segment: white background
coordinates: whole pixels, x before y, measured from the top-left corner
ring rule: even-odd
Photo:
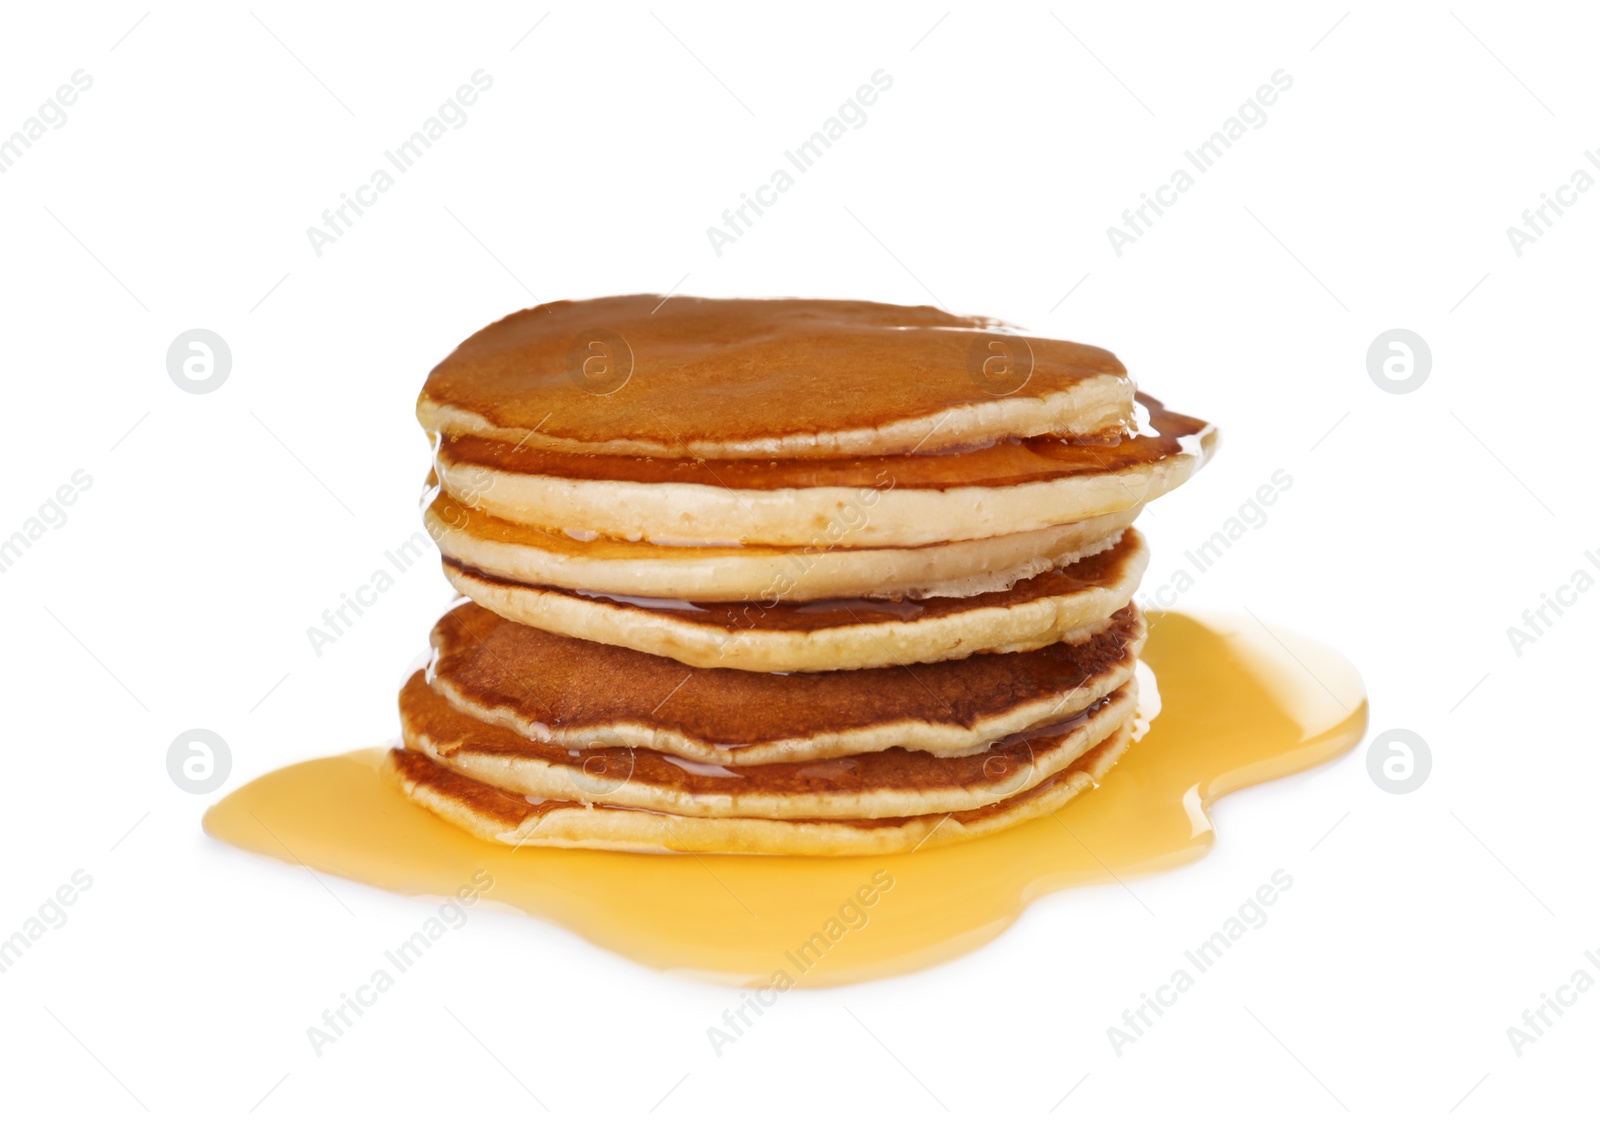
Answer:
[[[1600,993],[1588,992],[1519,1059],[1505,1032],[1600,949],[1594,868],[1594,640],[1600,593],[1591,591],[1518,655],[1505,632],[1600,549],[1593,501],[1596,190],[1517,257],[1505,233],[1600,147],[1593,19],[1577,5],[1190,5],[692,7],[336,8],[265,0],[265,6],[12,5],[2,33],[0,134],[17,128],[79,68],[94,84],[0,179],[0,299],[8,439],[0,538],[82,468],[94,484],[0,580],[7,731],[0,930],[9,934],[79,868],[94,885],[0,980],[0,1099],[10,1117],[306,1119],[430,1115],[766,1119],[928,1115],[1260,1119],[1496,1119],[1592,1104]],[[1369,780],[1363,747],[1331,767],[1225,799],[1214,852],[1175,874],[1051,897],[981,952],[917,976],[789,998],[719,1060],[705,1038],[733,995],[645,971],[540,923],[481,910],[319,1060],[304,1034],[430,907],[341,882],[335,898],[303,871],[228,851],[199,832],[208,797],[182,793],[165,772],[168,743],[191,726],[217,730],[233,749],[233,785],[287,762],[383,740],[394,732],[393,692],[449,593],[432,565],[417,567],[319,658],[305,631],[413,531],[427,447],[410,414],[426,370],[479,325],[538,300],[669,289],[708,295],[827,295],[943,305],[1114,348],[1147,388],[1224,428],[1219,459],[1145,519],[1164,576],[1280,467],[1295,485],[1181,604],[1250,611],[1339,647],[1363,670],[1377,730],[1406,727],[1432,746],[1434,770],[1418,792],[1394,797]],[[1120,1059],[1105,1031],[1279,867],[1296,879],[1269,919]],[[495,81],[455,130],[319,258],[304,233],[480,67]],[[745,237],[717,257],[704,232],[881,67],[894,87]],[[1294,85],[1193,189],[1118,258],[1105,232],[1280,68]],[[234,369],[216,393],[184,394],[166,374],[168,343],[197,326],[229,341]],[[1398,326],[1431,344],[1432,376],[1414,394],[1386,394],[1367,375],[1368,344]]]

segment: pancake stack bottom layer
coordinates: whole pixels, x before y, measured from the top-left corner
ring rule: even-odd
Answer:
[[[411,799],[478,837],[503,844],[659,852],[843,855],[902,852],[980,837],[1054,810],[1096,784],[1146,728],[1157,706],[1139,657],[1148,625],[1133,600],[1149,551],[1133,521],[1145,503],[1191,477],[1214,451],[1215,429],[1142,396],[1111,354],[929,309],[845,302],[710,300],[640,296],[538,306],[482,330],[433,370],[417,407],[436,449],[423,509],[449,579],[464,596],[433,628],[430,662],[401,688],[402,743],[390,756],[394,777]]]

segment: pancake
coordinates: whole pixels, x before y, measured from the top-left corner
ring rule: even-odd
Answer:
[[[521,583],[657,598],[717,601],[807,601],[832,598],[962,596],[1002,590],[1024,579],[1108,548],[1141,510],[1136,507],[1072,523],[1000,537],[902,548],[846,548],[824,543],[817,547],[789,548],[664,546],[595,537],[580,538],[513,523],[464,506],[434,488],[424,509],[424,524],[446,558],[457,565]]]
[[[445,437],[436,443],[435,471],[446,492],[461,503],[516,524],[661,545],[721,545],[902,547],[1012,535],[1136,508],[1182,484],[1205,464],[1217,442],[1214,426],[1168,410],[1158,401],[1140,394],[1139,428],[1133,435],[1113,441],[1077,440],[1056,435],[994,440],[967,449],[831,459],[713,460],[572,453],[472,436]],[[771,407],[779,415],[787,409],[787,402]]]
[[[1132,678],[1082,711],[1061,715],[1046,726],[1016,734],[967,756],[943,757],[898,748],[818,761],[790,761],[733,767],[707,765],[645,749],[618,747],[568,749],[480,721],[453,708],[447,698],[430,689],[419,672],[401,690],[402,744],[437,759],[459,773],[532,799],[598,804],[697,817],[734,817],[776,819],[846,819],[933,814],[977,808],[1034,786],[1064,768],[1134,717],[1139,690]]]
[[[1111,352],[1079,344],[1020,336],[994,320],[955,316],[937,309],[834,300],[739,300],[633,295],[582,301],[559,301],[518,312],[472,335],[430,373],[417,404],[417,417],[429,431],[485,436],[524,447],[590,454],[718,458],[839,456],[932,450],[989,439],[1046,433],[1100,435],[1122,432],[1131,420],[1133,382]]]
[[[1082,643],[1103,629],[1116,611],[1128,604],[1145,570],[1149,552],[1142,536],[1131,527],[1109,548],[996,591],[962,597],[935,597],[921,600],[835,599],[807,602],[697,602],[585,592],[511,582],[444,560],[444,574],[459,592],[502,617],[551,632],[666,657],[692,667],[784,672],[877,668],[960,659],[981,652],[1020,652],[1058,643]]]
[[[691,817],[557,800],[533,804],[525,797],[452,771],[424,754],[402,749],[390,752],[389,763],[402,790],[413,801],[482,840],[518,847],[525,845],[661,853],[729,853],[832,856],[898,853],[984,837],[1036,816],[1050,814],[1101,780],[1131,743],[1130,723],[1033,788],[977,809],[933,815],[849,820],[774,820],[738,817]]]
[[[1023,653],[975,655],[961,661],[919,666],[779,675],[730,669],[691,670],[671,659],[546,632],[508,621],[468,601],[451,609],[433,629],[426,684],[452,707],[472,718],[556,747],[556,752],[604,747],[635,747],[724,767],[814,760],[902,748],[946,757],[980,753],[999,739],[1051,724],[1088,707],[1129,681],[1144,643],[1146,623],[1132,604],[1118,611],[1096,636],[1078,645],[1056,644]]]

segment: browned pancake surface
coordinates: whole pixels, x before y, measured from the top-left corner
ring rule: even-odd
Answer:
[[[509,711],[528,726],[593,728],[630,724],[675,731],[693,740],[723,747],[739,747],[909,721],[920,721],[968,728],[1021,706],[1067,693],[1132,661],[1143,638],[1143,621],[1131,604],[1114,615],[1109,626],[1081,644],[1054,644],[1027,652],[978,654],[940,663],[786,675],[726,668],[694,669],[664,657],[547,632],[506,620],[469,601],[452,608],[435,626],[429,676],[437,687],[481,711]]]
[[[1134,688],[1126,685],[1086,710],[1002,740],[984,752],[961,757],[942,757],[896,748],[823,761],[775,763],[706,769],[650,750],[609,747],[574,750],[528,738],[457,711],[427,685],[419,671],[403,687],[400,698],[403,738],[407,748],[431,753],[446,760],[462,752],[536,759],[583,770],[585,791],[594,794],[596,802],[605,803],[604,795],[629,780],[693,795],[739,795],[755,792],[778,797],[800,794],[826,795],[978,787],[995,793],[997,799],[1031,778],[1035,760],[1089,721],[1103,705],[1125,703]]]
[[[593,444],[624,436],[674,449],[706,441],[748,441],[873,428],[966,405],[991,403],[995,396],[971,373],[973,343],[993,334],[993,322],[934,309],[839,300],[742,300],[630,295],[582,301],[559,301],[518,312],[472,335],[430,373],[422,395],[431,402],[471,412],[504,429],[535,429],[548,437]],[[1090,378],[1127,377],[1124,367],[1109,351],[1070,342],[1028,337],[1032,373],[1022,393],[1032,397],[1068,390]],[[572,373],[584,357],[573,349],[597,334],[613,341],[632,377],[601,394]]]

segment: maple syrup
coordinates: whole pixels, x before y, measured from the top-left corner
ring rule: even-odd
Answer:
[[[384,750],[371,749],[289,765],[248,783],[207,811],[206,832],[234,846],[401,893],[443,899],[483,871],[494,879],[484,896],[570,929],[600,946],[661,970],[737,986],[764,988],[845,984],[927,968],[988,943],[1044,893],[1176,867],[1203,855],[1214,835],[1206,808],[1222,794],[1321,765],[1355,746],[1366,728],[1367,708],[1360,676],[1342,657],[1320,645],[1246,621],[1156,613],[1144,657],[1156,673],[1163,711],[1099,786],[1057,812],[985,839],[896,855],[861,858],[653,855],[500,846],[479,841],[406,800],[382,767]]]

